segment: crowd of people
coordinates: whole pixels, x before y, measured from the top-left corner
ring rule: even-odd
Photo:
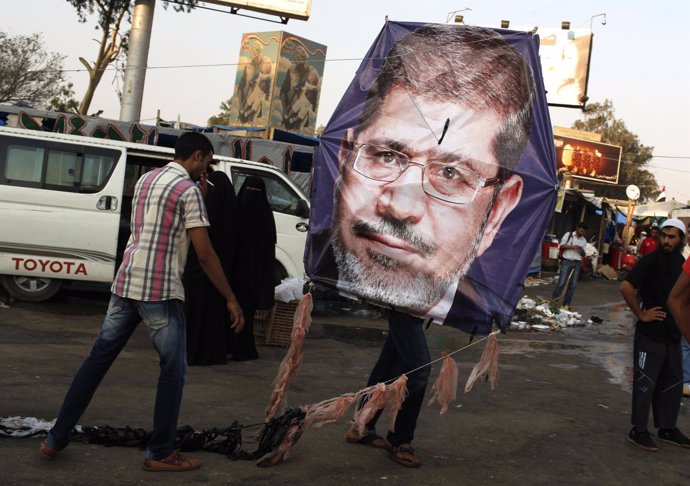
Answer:
[[[337,275],[328,277],[342,290],[389,307],[387,337],[368,381],[370,386],[407,374],[407,394],[390,430],[382,437],[375,432],[381,409],[362,426],[348,429],[346,441],[386,449],[394,461],[410,468],[422,463],[412,444],[430,373],[430,355],[424,332],[425,318],[448,324],[465,324],[472,334],[488,334],[494,323],[505,329],[514,309],[503,299],[468,276],[470,266],[494,244],[506,219],[521,201],[524,181],[515,168],[528,142],[534,118],[535,81],[530,67],[523,57],[496,32],[482,28],[462,29],[441,25],[422,27],[398,41],[370,88],[357,126],[344,133],[334,199],[333,224],[322,236],[329,246],[324,261]],[[252,328],[255,310],[272,307],[276,230],[262,178],[247,177],[237,195],[227,174],[209,170],[214,148],[203,134],[188,132],[178,138],[174,161],[139,178],[134,193],[130,238],[112,288],[111,301],[98,338],[71,385],[55,423],[40,450],[52,460],[69,444],[70,435],[101,381],[140,321],[145,323],[161,362],[152,434],[143,468],[152,471],[189,471],[201,464],[173,449],[187,365],[220,365],[229,360],[258,359]],[[682,393],[681,334],[690,338],[690,264],[684,264],[681,252],[687,232],[682,222],[671,219],[662,224],[656,250],[644,256],[622,284],[621,293],[637,319],[634,348],[635,364],[631,441],[647,450],[657,450],[646,425],[651,408],[659,438],[690,449],[690,440],[675,427]],[[586,240],[587,225],[581,224],[561,239],[564,260],[555,296],[567,288],[564,305],[571,305]],[[464,76],[471,76],[480,88],[467,90]],[[429,129],[429,123],[444,129],[439,139]],[[356,404],[359,411],[368,404],[364,399]]]

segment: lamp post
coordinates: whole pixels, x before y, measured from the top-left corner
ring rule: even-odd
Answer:
[[[590,18],[590,32],[592,29],[592,24],[594,19],[598,17],[603,17],[603,19],[601,21],[601,25],[606,25],[607,21],[607,14],[605,13],[602,13],[594,15]]]
[[[446,23],[450,23],[451,18],[457,14],[461,12],[467,11],[471,11],[471,8],[466,7],[466,8],[450,12],[447,15]],[[456,23],[462,23],[463,17],[463,16],[456,16]]]

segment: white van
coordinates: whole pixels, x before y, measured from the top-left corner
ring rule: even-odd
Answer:
[[[0,127],[0,281],[9,294],[18,300],[41,301],[51,297],[68,281],[111,282],[129,234],[129,220],[134,184],[140,175],[173,159],[174,151],[170,148],[5,127]],[[269,165],[218,156],[219,168],[229,175],[237,192],[247,176],[256,175],[264,179],[270,204],[273,209],[277,232],[275,280],[304,275],[303,256],[308,226],[309,202],[297,185],[281,171]]]

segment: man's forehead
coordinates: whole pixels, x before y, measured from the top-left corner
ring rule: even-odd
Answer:
[[[459,100],[439,101],[417,96],[399,88],[395,88],[384,97],[380,106],[362,125],[356,136],[356,144],[369,143],[388,146],[411,157],[422,156],[448,161],[463,160],[472,160],[489,165],[497,165],[492,145],[501,127],[500,117],[490,110],[476,111],[464,104]]]

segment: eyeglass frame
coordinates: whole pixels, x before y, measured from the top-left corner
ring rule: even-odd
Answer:
[[[464,170],[476,177],[478,182],[471,197],[465,202],[458,202],[449,200],[442,197],[427,190],[425,182],[426,169],[429,165],[425,163],[414,162],[410,157],[403,153],[385,146],[368,143],[362,144],[353,144],[350,153],[355,156],[351,167],[359,174],[371,180],[379,182],[394,182],[412,165],[419,166],[422,171],[422,188],[425,194],[434,198],[451,204],[464,205],[472,203],[480,188],[488,187],[503,183],[510,171],[500,166],[496,176],[491,178],[482,178],[475,172],[469,168]],[[403,167],[395,177],[391,180],[374,178],[362,172],[356,168],[357,161],[360,155],[360,151],[363,146],[378,147],[399,156],[404,160],[407,160],[407,164]]]

